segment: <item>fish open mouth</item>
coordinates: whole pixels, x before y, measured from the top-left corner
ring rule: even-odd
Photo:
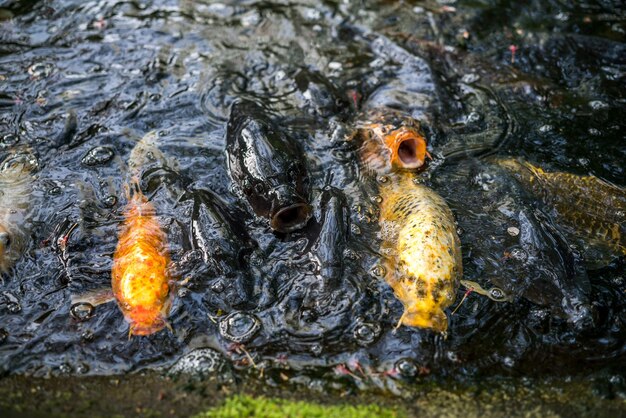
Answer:
[[[403,167],[408,168],[418,168],[424,164],[424,156],[418,154],[419,147],[418,138],[413,137],[402,140],[398,146],[397,155],[398,155],[398,159],[402,164]]]
[[[287,233],[302,228],[307,223],[311,216],[311,209],[309,205],[305,203],[298,203],[280,209],[272,216],[270,224],[271,228],[279,232]]]

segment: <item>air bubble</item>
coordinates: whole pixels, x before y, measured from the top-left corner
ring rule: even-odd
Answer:
[[[458,354],[455,352],[450,350],[446,352],[446,355],[449,360],[455,363],[458,363],[460,360]]]
[[[418,367],[412,359],[404,358],[406,359],[401,359],[396,362],[395,368],[399,371],[402,376],[406,378],[410,378],[415,377],[418,373]]]
[[[83,363],[79,363],[76,367],[76,372],[79,374],[85,374],[89,371],[89,367],[87,364]]]
[[[67,363],[62,363],[64,364],[59,365],[58,369],[61,374],[68,375],[72,373],[72,369],[71,365]]]
[[[52,64],[42,63],[37,63],[32,65],[27,69],[28,73],[33,79],[37,79],[49,76],[52,72],[54,68]]]
[[[374,342],[379,335],[381,330],[380,326],[377,324],[366,323],[362,323],[356,327],[354,332],[354,336],[358,344],[364,346],[368,345]]]
[[[480,79],[480,76],[478,74],[474,73],[468,73],[463,76],[461,80],[464,83],[468,84],[472,84],[476,82]]]
[[[221,336],[229,340],[238,343],[249,341],[261,327],[260,321],[255,316],[240,312],[234,312],[220,320],[219,327]]]
[[[323,350],[323,349],[322,345],[318,344],[313,344],[310,348],[311,352],[315,355],[318,356],[322,354]]]
[[[599,101],[593,101],[589,102],[589,106],[594,110],[599,110],[608,108],[610,106],[606,103],[598,100]]]
[[[7,339],[9,335],[9,334],[4,328],[0,328],[0,344],[4,343]]]
[[[117,201],[117,197],[113,195],[109,195],[103,199],[103,204],[108,208],[110,208],[116,205]]]
[[[15,145],[19,142],[19,138],[15,135],[10,133],[1,137],[0,142],[0,149],[3,148],[11,147]]]
[[[211,285],[211,290],[216,293],[222,293],[225,289],[225,285],[223,281],[222,280],[218,280]]]
[[[382,196],[376,195],[371,198],[372,201],[379,204],[383,202],[383,200]]]
[[[386,273],[386,269],[381,265],[376,265],[370,271],[373,276],[378,277],[383,277]]]
[[[361,230],[359,226],[355,224],[351,224],[350,226],[350,230],[352,234],[356,235],[360,235],[361,234]]]
[[[12,302],[14,301],[7,303],[6,307],[9,312],[13,314],[16,314],[20,312],[22,308],[21,309],[21,305],[17,302]]]
[[[354,250],[350,249],[346,249],[343,253],[344,258],[352,260],[354,260],[358,259],[358,255],[357,254]]]
[[[379,176],[378,179],[377,179],[379,183],[384,184],[388,182],[389,180],[390,179],[386,176]]]
[[[90,342],[94,340],[94,335],[92,331],[90,330],[85,330],[81,335],[81,341],[86,342]]]
[[[492,300],[499,301],[503,301],[507,299],[507,296],[505,292],[500,289],[496,287],[494,287],[489,290],[489,295]]]
[[[85,302],[81,302],[75,304],[71,306],[70,311],[72,318],[78,321],[82,322],[87,320],[91,318],[94,314],[95,310],[94,306],[89,303]]]
[[[482,118],[482,117],[479,113],[475,112],[471,112],[471,113],[467,115],[466,119],[466,123],[469,124],[479,122]]]
[[[54,186],[46,190],[49,195],[53,195],[53,196],[61,194],[62,190],[62,188],[58,186]]]
[[[527,253],[522,249],[520,248],[515,248],[510,251],[510,258],[520,261],[526,261],[528,257]]]
[[[187,374],[191,374],[198,377],[205,378],[219,370],[223,364],[225,364],[223,356],[216,350],[209,348],[198,348],[181,357],[170,369],[169,373],[173,375]]]
[[[114,152],[110,147],[99,146],[92,149],[84,156],[82,160],[82,164],[89,166],[93,166],[102,165],[110,161],[114,157]]]
[[[514,366],[515,364],[515,362],[513,358],[506,356],[508,357],[504,357],[502,361],[505,366],[510,368]]]

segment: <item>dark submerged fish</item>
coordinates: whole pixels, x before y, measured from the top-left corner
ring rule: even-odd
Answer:
[[[323,212],[320,214],[321,230],[317,239],[313,245],[313,249],[317,256],[320,266],[320,274],[332,284],[337,283],[340,279],[344,269],[343,262],[343,255],[347,242],[349,227],[349,217],[346,197],[338,189],[330,188],[323,192],[320,198],[320,206]]]
[[[294,140],[283,133],[277,125],[272,122],[258,105],[250,102],[238,102],[232,106],[230,118],[227,126],[226,143],[226,151],[230,175],[241,190],[257,215],[269,218],[271,228],[279,232],[287,233],[301,228],[308,222],[312,213],[309,201],[309,184],[308,175],[302,151]]]
[[[521,184],[512,180],[504,168],[494,164],[484,164],[476,160],[467,160],[462,163],[439,171],[435,183],[456,212],[460,225],[466,233],[461,236],[465,252],[472,255],[464,260],[468,276],[481,277],[489,281],[503,292],[506,299],[522,297],[538,305],[547,307],[556,315],[567,320],[574,329],[582,331],[593,328],[595,321],[595,311],[591,302],[591,285],[579,254],[570,247],[569,243],[560,231],[552,225],[552,220],[539,208],[533,207],[534,198],[530,199]],[[465,185],[470,193],[458,194],[458,187]],[[489,284],[483,282],[483,287],[488,288]]]
[[[556,211],[558,221],[575,238],[583,242],[587,264],[591,266],[600,266],[615,257],[626,255],[626,190],[608,183],[594,176],[584,176],[561,172],[548,172],[527,162],[515,159],[497,159],[497,164],[514,174],[523,187]]]

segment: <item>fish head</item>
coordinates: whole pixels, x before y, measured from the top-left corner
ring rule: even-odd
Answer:
[[[364,141],[363,146],[364,161],[374,170],[382,169],[386,171],[395,170],[406,170],[417,171],[426,167],[426,162],[430,155],[427,150],[427,142],[423,134],[415,123],[404,123],[399,125],[391,124],[375,123],[367,125],[362,129]]]
[[[420,309],[416,309],[410,306],[406,308],[401,320],[402,325],[413,327],[432,329],[432,330],[443,334],[447,331],[448,323],[448,319],[444,311],[436,308],[428,310]]]
[[[311,217],[312,211],[309,202],[310,188],[307,170],[302,151],[294,139],[289,137],[265,115],[259,106],[246,102],[233,104],[227,130],[227,143],[226,148],[229,172],[256,214],[270,219],[270,227],[279,232],[291,232],[304,226]]]

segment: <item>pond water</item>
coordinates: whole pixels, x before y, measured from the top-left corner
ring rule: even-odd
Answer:
[[[272,370],[327,380],[355,376],[357,381],[435,376],[522,375],[573,375],[623,366],[626,352],[626,290],[623,257],[590,269],[581,255],[582,244],[569,239],[548,207],[530,196],[488,160],[495,157],[519,157],[551,170],[598,177],[621,187],[626,186],[624,131],[626,55],[624,7],[620,2],[494,1],[320,1],[0,1],[0,155],[3,160],[26,154],[37,166],[26,224],[29,240],[21,258],[2,277],[0,288],[0,372],[41,376],[64,374],[116,374],[147,368],[168,368],[193,350],[211,347],[237,368],[264,368],[267,380],[276,378]],[[421,122],[434,160],[419,177],[447,200],[456,218],[462,245],[464,277],[487,288],[497,285],[515,294],[506,303],[471,293],[450,319],[447,337],[422,329],[395,326],[403,308],[377,273],[380,262],[375,180],[363,174],[351,134],[370,109],[392,108]],[[128,158],[137,141],[153,130],[169,164],[142,172],[141,188],[152,201],[168,237],[174,272],[188,281],[176,291],[169,319],[174,332],[165,330],[146,337],[128,337],[128,325],[116,304],[72,306],[72,297],[109,287],[119,224],[123,217]],[[277,127],[301,146],[310,181],[312,217],[305,227],[289,233],[272,232],[266,219],[257,217],[232,183],[226,163],[226,128],[232,104],[240,99],[257,102]],[[579,315],[566,309],[570,300],[581,310]],[[460,287],[457,302],[467,293]]]

